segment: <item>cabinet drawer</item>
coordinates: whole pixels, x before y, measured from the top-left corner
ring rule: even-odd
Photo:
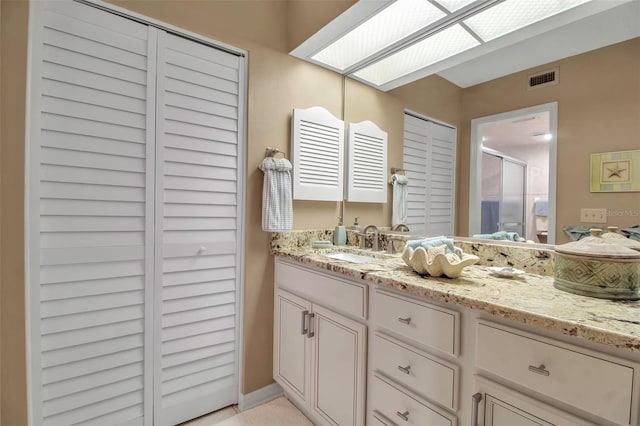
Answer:
[[[375,297],[375,322],[377,326],[384,328],[421,344],[447,354],[458,355],[458,343],[459,313],[425,303],[410,300],[376,290]]]
[[[476,365],[480,368],[547,396],[620,424],[628,424],[631,420],[631,403],[634,371],[632,367],[580,352],[579,348],[557,345],[546,339],[487,323],[479,323],[477,330],[477,344]]]
[[[444,407],[456,410],[456,404],[458,367],[416,350],[392,338],[376,333],[373,360],[373,367],[375,371],[380,372],[425,398],[439,404]]]
[[[427,425],[432,426],[454,426],[457,422],[454,416],[444,411],[421,402],[383,379],[379,376],[375,375],[374,376],[371,388],[372,396],[371,400],[373,412],[382,414],[383,418],[392,419],[396,424],[423,426]]]
[[[288,264],[276,258],[275,269],[275,280],[276,286],[286,289],[319,304],[358,318],[367,319],[366,303],[367,297],[367,285],[343,280]]]

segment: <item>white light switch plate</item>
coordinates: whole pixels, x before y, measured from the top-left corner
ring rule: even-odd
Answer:
[[[580,221],[587,223],[607,223],[607,209],[595,208],[581,208]]]

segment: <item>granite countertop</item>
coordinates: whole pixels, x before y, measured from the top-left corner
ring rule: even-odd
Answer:
[[[493,275],[487,266],[472,265],[464,269],[461,277],[455,279],[427,277],[422,277],[405,264],[399,255],[386,255],[382,253],[370,253],[374,257],[379,257],[381,261],[359,264],[325,258],[326,250],[307,247],[289,248],[274,248],[274,254],[281,257],[384,287],[391,288],[449,304],[457,305],[533,326],[640,354],[640,301],[612,301],[570,294],[553,287],[553,277],[529,273],[513,278],[503,278]]]

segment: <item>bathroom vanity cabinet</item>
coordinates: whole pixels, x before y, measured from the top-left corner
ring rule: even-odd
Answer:
[[[340,425],[364,425],[367,327],[364,322],[367,287],[330,278],[286,263],[278,263],[276,267],[276,288],[274,300],[274,378],[285,390],[288,397],[316,423]],[[352,297],[338,297],[342,289]],[[350,318],[337,312],[346,313]]]
[[[558,333],[532,327],[452,303],[446,304],[362,279],[356,272],[347,276],[277,257],[274,330],[274,379],[284,387],[286,395],[316,423],[339,425],[477,425],[492,426],[537,425],[639,425],[640,385],[640,358],[637,353],[590,343],[576,344],[576,340]]]

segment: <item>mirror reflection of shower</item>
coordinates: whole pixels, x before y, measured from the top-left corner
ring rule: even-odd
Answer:
[[[480,129],[482,141],[482,174],[481,231],[484,235],[501,231],[514,232],[529,241],[546,243],[548,232],[549,164],[549,142],[551,138],[548,111],[536,114],[523,116],[511,120],[482,125]]]

